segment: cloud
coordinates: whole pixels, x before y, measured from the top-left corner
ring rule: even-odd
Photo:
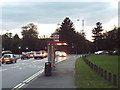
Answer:
[[[8,5],[3,7],[3,21],[8,22],[14,22],[12,21],[22,22],[39,21],[41,23],[56,23],[60,21],[60,19],[62,19],[66,16],[68,16],[74,18],[81,17],[85,19],[90,22],[90,23],[87,24],[91,24],[91,20],[92,21],[99,20],[107,16],[112,17],[116,15],[112,12],[116,12],[105,8],[108,8],[108,3],[100,3],[96,2],[90,3],[91,2],[85,3],[86,2],[79,3],[73,2],[75,3],[69,3],[71,2],[66,3],[60,2],[62,3],[34,3],[36,2],[32,3],[31,2],[29,3],[12,3]],[[108,14],[104,14],[105,12],[109,12]],[[104,20],[107,19],[106,17]]]
[[[99,21],[106,25],[111,25],[106,23],[111,23],[114,21],[110,21],[117,17],[118,13],[117,12],[116,3],[114,3],[114,7],[111,3],[112,2],[71,2],[42,2],[36,3],[35,1],[31,2],[26,0],[24,1],[20,1],[20,3],[19,0],[17,1],[13,3],[14,2],[11,2],[7,3],[2,6],[2,23],[0,23],[0,26],[2,26],[2,30],[13,30],[17,31],[19,29],[15,30],[16,28],[20,28],[30,22],[34,22],[39,24],[42,35],[43,34],[50,30],[52,34],[56,26],[56,24],[61,23],[66,16],[70,17],[74,24],[76,24],[76,22],[78,26],[80,25],[81,27],[81,20],[83,20],[84,18],[85,22],[86,28],[90,28],[88,29],[90,30],[86,29],[90,36],[91,31],[90,31],[92,27],[94,27],[97,21]],[[80,20],[80,22],[79,22],[75,21],[77,20],[78,17]],[[50,27],[45,29],[44,31],[45,27]]]

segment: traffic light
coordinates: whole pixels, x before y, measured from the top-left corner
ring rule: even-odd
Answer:
[[[26,47],[26,50],[28,50],[28,47]]]
[[[18,49],[21,49],[21,46],[19,46]]]

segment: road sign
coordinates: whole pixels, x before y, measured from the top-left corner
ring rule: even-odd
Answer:
[[[55,33],[54,32],[51,36],[51,38],[55,41],[59,41],[59,34]]]

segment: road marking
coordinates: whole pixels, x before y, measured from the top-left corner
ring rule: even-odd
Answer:
[[[38,77],[36,76],[38,76],[44,72],[44,68],[43,70],[39,71],[27,79],[25,80],[21,83],[17,85],[12,89],[10,90],[17,90],[21,88],[27,84],[32,80],[36,78]]]
[[[20,66],[13,66],[15,67],[10,67],[12,68],[16,68]]]
[[[8,69],[1,69],[0,72],[2,71],[6,71]]]
[[[23,69],[21,67],[18,69]]]

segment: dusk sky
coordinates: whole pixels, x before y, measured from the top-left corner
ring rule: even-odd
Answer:
[[[1,7],[0,10],[1,11],[0,16],[0,24],[2,32],[3,33],[7,32],[11,32],[14,34],[18,33],[17,34],[21,35],[21,27],[26,25],[31,22],[38,26],[38,30],[40,35],[41,36],[45,35],[50,36],[50,34],[54,32],[57,27],[60,27],[56,24],[61,24],[65,17],[69,17],[73,23],[76,31],[80,31],[82,28],[81,24],[83,19],[85,22],[85,31],[87,39],[91,40],[92,38],[92,30],[95,26],[96,22],[100,21],[101,23],[102,21],[103,29],[106,30],[110,30],[114,28],[114,25],[118,26],[118,4],[117,0],[106,0],[106,2],[97,2],[97,0],[89,0],[92,2],[88,2],[88,0],[84,0],[87,2],[69,2],[55,2],[55,0],[50,2],[42,2],[39,0],[36,3],[35,0],[29,0],[29,3],[28,0],[11,0],[11,3],[10,0],[4,0],[4,2],[0,2]],[[80,21],[77,21],[77,19],[80,19]],[[75,0],[77,1],[79,0]],[[10,31],[7,31],[8,30]]]

